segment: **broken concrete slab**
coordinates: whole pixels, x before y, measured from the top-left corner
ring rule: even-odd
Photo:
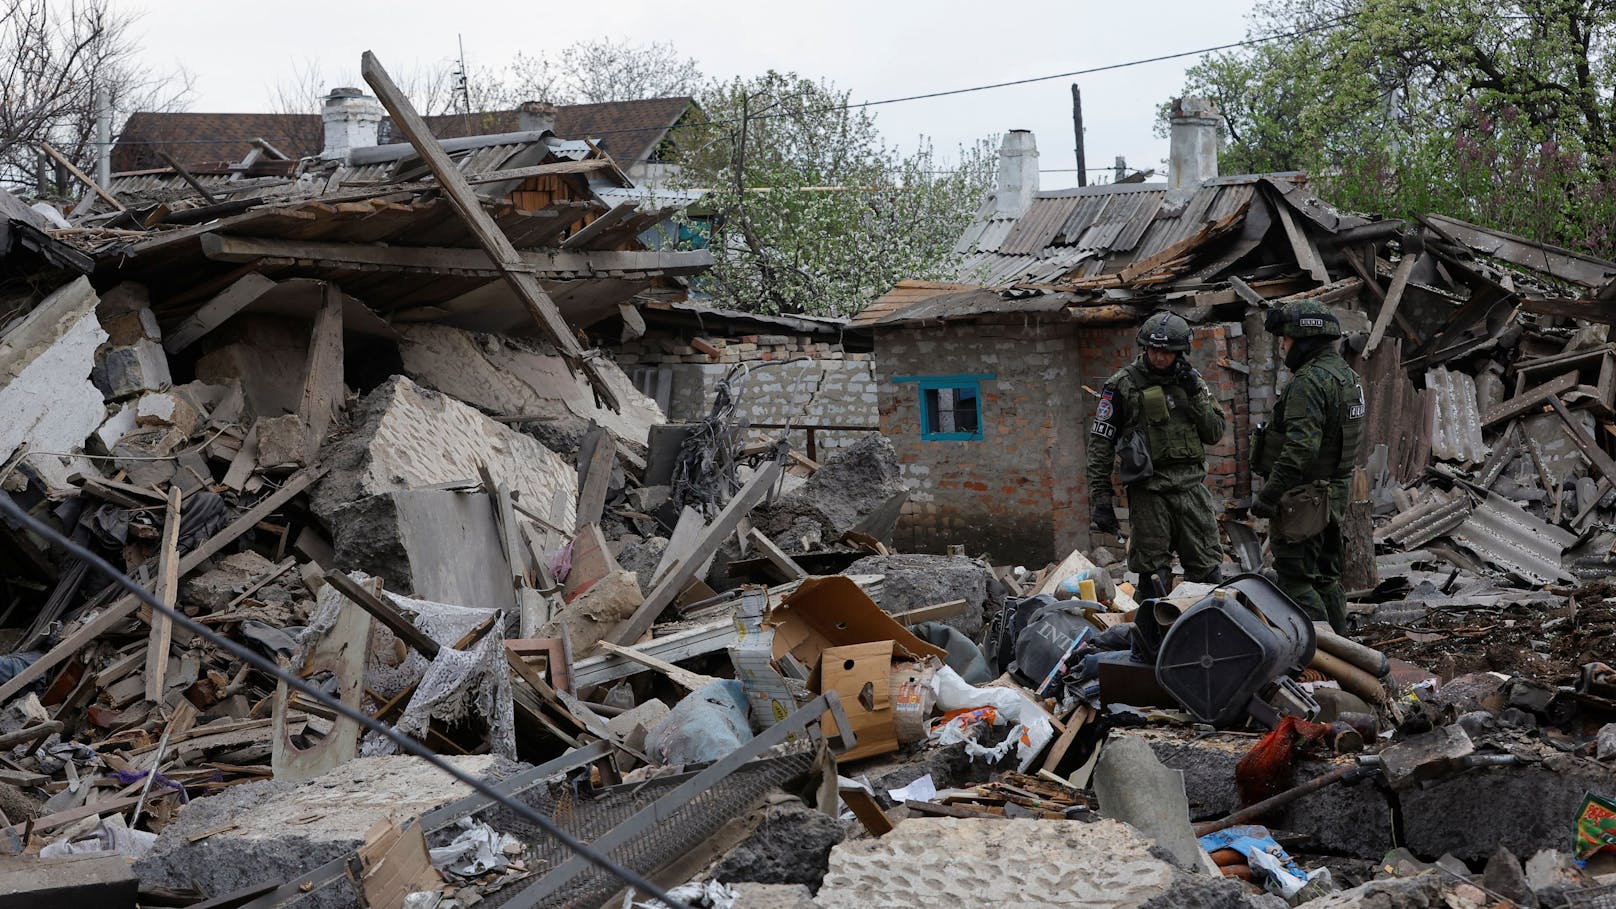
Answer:
[[[436,489],[407,489],[364,497],[320,514],[335,531],[332,541],[337,568],[345,570],[363,570],[382,577],[388,589],[431,601],[469,607],[512,609],[516,604],[515,593],[490,498],[481,491],[464,492]]]
[[[257,444],[256,462],[260,468],[269,468],[300,465],[306,460],[308,429],[302,418],[295,414],[289,414],[273,417],[260,417],[254,425]]]
[[[825,543],[834,542],[893,497],[906,493],[899,472],[896,453],[890,440],[877,433],[871,433],[827,460],[797,491],[780,497],[766,509],[754,514],[754,524],[791,553],[789,529],[798,521],[805,518],[820,524]]]
[[[671,711],[670,707],[660,699],[651,698],[631,709],[607,720],[606,725],[607,731],[629,748],[643,753],[647,733],[664,720]]]
[[[1182,771],[1168,769],[1158,760],[1147,742],[1134,737],[1117,737],[1105,742],[1092,780],[1101,815],[1122,821],[1141,831],[1167,852],[1181,869],[1188,871],[1200,867],[1202,853],[1188,821],[1189,811]]]
[[[278,884],[329,861],[352,854],[376,821],[414,816],[467,795],[472,790],[415,757],[391,756],[353,759],[329,773],[300,784],[274,780],[238,785],[218,795],[190,802],[153,845],[152,851],[134,866],[144,888],[197,885],[211,898],[255,885]],[[299,904],[312,908],[356,906],[357,898],[346,879],[310,894]],[[498,769],[495,756],[447,757],[463,771],[482,776]]]
[[[112,449],[113,465],[126,474],[126,482],[135,486],[152,487],[168,483],[174,476],[177,469],[175,461],[167,458],[185,444],[189,439],[172,426],[154,426],[136,430],[124,435]]]
[[[136,417],[138,425],[155,426],[172,426],[188,437],[194,433],[203,417],[203,413],[191,402],[182,395],[172,392],[149,393],[140,397],[136,403]]]
[[[1523,869],[1526,882],[1541,903],[1550,906],[1564,905],[1566,891],[1587,886],[1589,881],[1585,874],[1579,869],[1570,855],[1552,848],[1547,848],[1539,851],[1526,861]]]
[[[22,462],[50,487],[65,487],[70,473],[95,471],[87,459],[45,452],[77,453],[107,416],[101,394],[90,379],[95,367],[95,353],[107,336],[95,316],[96,296],[87,279],[80,278],[50,294],[0,339],[0,444],[0,462],[11,457],[24,443],[39,454],[26,456]]]
[[[999,586],[990,580],[992,571],[982,563],[966,557],[919,554],[899,554],[886,556],[869,556],[856,561],[846,569],[845,574],[886,575],[886,580],[875,597],[885,613],[896,614],[961,599],[966,601],[965,612],[942,621],[974,639],[980,634],[985,614],[996,609],[1001,604],[989,598]]]
[[[327,445],[320,457],[332,469],[313,494],[314,510],[325,521],[340,506],[369,496],[473,479],[484,464],[495,480],[517,493],[519,504],[536,513],[559,517],[559,526],[573,526],[578,483],[574,466],[537,441],[485,417],[472,408],[442,394],[419,387],[408,379],[396,375],[370,393],[358,406],[350,430]]]
[[[101,352],[93,378],[97,386],[108,400],[118,401],[167,388],[172,382],[166,355],[159,343],[143,338],[128,346],[108,348]]]
[[[238,593],[274,570],[275,564],[255,551],[247,550],[223,557],[206,571],[187,576],[181,583],[181,601],[188,605],[198,606],[210,612],[224,609]]]
[[[41,858],[35,855],[0,855],[0,909],[82,909],[90,906],[109,909],[135,906],[138,880],[127,857],[116,853],[90,853],[49,858]]]
[[[196,379],[217,384],[239,383],[249,410],[257,416],[277,416],[298,412],[302,399],[303,375],[308,355],[309,327],[306,322],[263,316],[241,315],[205,339],[218,345],[198,360],[195,369]]]
[[[1539,902],[1526,877],[1520,860],[1505,847],[1500,846],[1487,862],[1481,882],[1489,891],[1502,895],[1523,909],[1537,909]]]
[[[1180,878],[1168,863],[1150,855],[1151,843],[1123,823],[1109,819],[1091,823],[951,818],[907,818],[881,838],[844,841],[831,851],[828,871],[816,900],[823,909],[910,909],[915,906],[955,905],[965,900],[984,909],[1009,909],[1030,906],[1137,907],[1170,893]]]
[[[623,371],[611,360],[599,360],[598,367],[622,405],[620,412],[599,407],[585,376],[571,374],[564,361],[542,342],[471,332],[443,325],[421,324],[404,327],[400,352],[405,373],[417,382],[494,414],[533,416],[536,420],[577,424],[571,429],[580,435],[591,420],[609,429],[618,437],[645,447],[650,427],[666,420],[656,402],[639,392]]]
[[[107,418],[95,432],[93,438],[98,454],[108,454],[124,436],[137,428],[136,407],[131,404],[125,404],[112,416]]]
[[[1308,901],[1306,905],[1312,909],[1443,909],[1448,906],[1442,895],[1444,885],[1452,879],[1440,871],[1431,870],[1413,877],[1370,881],[1358,886]]]
[[[161,332],[154,312],[149,308],[139,308],[134,310],[102,315],[100,321],[109,338],[109,343],[116,347],[127,347],[143,340],[161,341]]]
[[[1446,852],[1469,862],[1483,862],[1501,845],[1517,855],[1532,855],[1566,845],[1570,822],[1587,792],[1610,790],[1610,770],[1595,763],[1557,755],[1540,764],[1479,768],[1398,793],[1403,825],[1403,843],[1420,855],[1439,855]]]
[[[713,870],[712,877],[724,883],[749,882],[768,884],[801,884],[816,892],[825,878],[832,849],[845,838],[846,833],[840,821],[797,800],[768,806],[761,824],[738,846],[727,854]]]
[[[568,603],[547,623],[538,630],[537,637],[559,637],[564,626],[576,657],[586,655],[619,624],[632,615],[645,600],[634,572],[619,569],[608,573]]]
[[[738,896],[737,906],[746,909],[818,909],[808,888],[800,884],[764,884],[745,882],[733,884],[730,889]]]

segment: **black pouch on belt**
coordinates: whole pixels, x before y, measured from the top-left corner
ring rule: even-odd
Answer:
[[[1280,499],[1274,517],[1270,519],[1270,533],[1282,542],[1296,542],[1322,534],[1330,519],[1330,506],[1329,485],[1327,481],[1318,480],[1304,483],[1285,492]]]

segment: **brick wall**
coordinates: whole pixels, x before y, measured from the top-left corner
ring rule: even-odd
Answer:
[[[1019,321],[956,323],[881,330],[876,336],[876,372],[880,382],[881,429],[894,442],[911,496],[898,530],[898,547],[908,551],[940,551],[953,542],[998,558],[1031,564],[1062,557],[1075,547],[1091,545],[1087,534],[1089,498],[1084,479],[1088,427],[1093,418],[1094,395],[1111,375],[1137,355],[1135,326],[1078,327],[1068,324]],[[1251,422],[1247,370],[1246,332],[1239,322],[1196,326],[1190,356],[1229,415],[1230,429],[1219,443],[1209,447],[1209,482],[1215,501],[1242,496],[1249,491],[1249,476],[1243,468]],[[983,439],[969,442],[927,441],[920,437],[919,389],[912,383],[894,383],[894,377],[991,373],[996,378],[982,383]]]
[[[877,393],[871,352],[847,352],[835,338],[825,335],[747,335],[730,338],[703,337],[722,351],[717,362],[690,346],[686,337],[654,331],[644,337],[615,346],[617,360],[645,393],[654,395],[655,373],[666,369],[666,408],[669,421],[701,420],[710,412],[718,384],[741,362],[753,367],[742,392],[739,414],[755,424],[812,424],[826,426],[877,427]],[[822,460],[867,432],[815,430],[816,455]],[[797,429],[790,434],[794,449],[806,452],[806,433]],[[778,430],[761,430],[758,434],[778,435]]]
[[[1081,467],[1076,381],[1077,351],[1074,329],[1066,324],[1017,321],[949,324],[879,330],[876,339],[876,370],[880,383],[882,432],[893,441],[911,495],[895,539],[900,550],[941,552],[948,544],[962,543],[973,553],[987,552],[997,559],[1035,562],[1052,558],[1058,547],[1073,548],[1078,521],[1072,499]],[[982,438],[976,441],[931,441],[920,438],[920,391],[916,384],[893,382],[898,377],[989,373],[995,377],[980,383]]]

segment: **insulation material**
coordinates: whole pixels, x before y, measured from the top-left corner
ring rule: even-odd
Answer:
[[[405,647],[381,622],[373,623],[364,678],[366,688],[389,699],[417,680],[419,684],[394,729],[417,738],[424,735],[429,719],[451,724],[477,718],[486,719],[493,753],[515,758],[514,710],[502,630],[498,622],[470,651],[455,651],[452,645],[489,617],[489,610],[435,603],[384,592],[383,596],[428,636],[443,647],[432,661]],[[324,599],[311,618],[304,639],[334,624],[339,609],[354,608],[345,601],[332,602]],[[362,740],[360,754],[367,757],[398,753],[395,744],[372,732]],[[356,572],[350,575],[362,584],[368,577]]]
[[[1431,452],[1436,458],[1470,463],[1482,462],[1489,451],[1481,435],[1481,417],[1475,380],[1469,375],[1437,366],[1426,373],[1426,386],[1436,397],[1431,419]]]

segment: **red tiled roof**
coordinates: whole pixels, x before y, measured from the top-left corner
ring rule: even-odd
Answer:
[[[194,167],[238,161],[252,148],[252,139],[261,138],[293,158],[319,154],[323,145],[323,124],[319,114],[163,113],[136,111],[128,118],[113,151],[113,170],[120,172],[166,167],[157,152],[164,150],[182,164]],[[649,158],[670,127],[695,104],[689,96],[631,101],[559,106],[554,133],[564,139],[592,138],[624,167]],[[426,117],[429,127],[441,139],[519,131],[518,116],[514,110]],[[384,120],[380,142],[398,141],[390,136],[390,123]]]

